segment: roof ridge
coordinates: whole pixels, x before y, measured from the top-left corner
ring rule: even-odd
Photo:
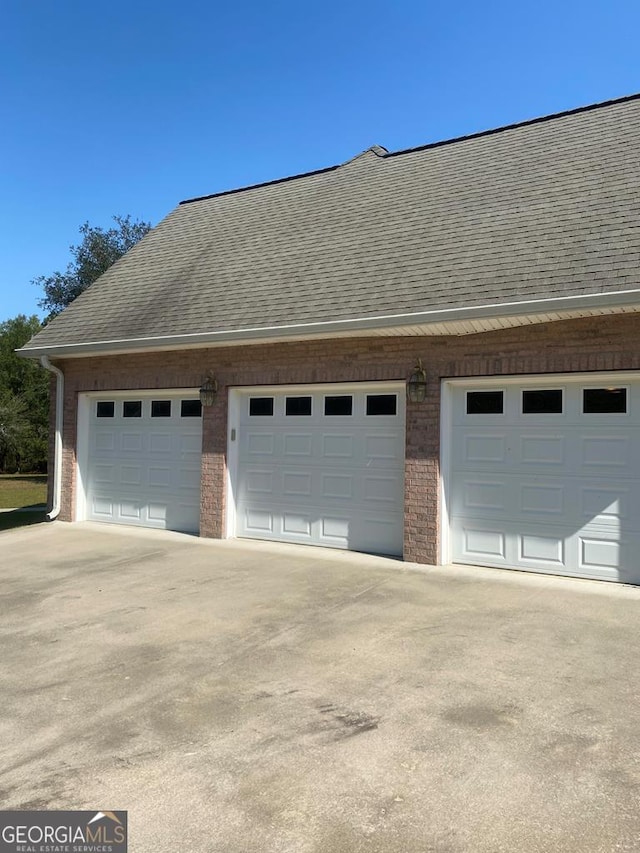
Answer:
[[[640,99],[640,92],[633,94],[590,104],[513,123],[485,130],[433,142],[418,146],[390,152],[382,146],[373,145],[346,161],[327,167],[254,184],[187,199],[179,202],[179,206],[284,183],[303,178],[324,174],[334,171],[368,153],[372,152],[383,159],[391,158],[487,136],[515,129],[558,119]]]
[[[337,168],[347,165],[362,158],[371,153],[372,153],[378,157],[382,158],[386,157],[389,153],[388,149],[376,144],[373,144],[357,154],[340,164]]]
[[[568,116],[591,111],[622,103],[640,99],[640,92],[633,94],[590,104],[513,123],[485,130],[437,141],[419,146],[388,152],[384,157],[389,158],[451,144],[494,134],[518,128],[554,120]]]
[[[210,199],[239,193],[251,190],[274,185],[330,172],[339,168],[341,164],[337,164],[332,166],[267,181],[210,194],[197,197],[190,198],[179,202],[179,206]]]

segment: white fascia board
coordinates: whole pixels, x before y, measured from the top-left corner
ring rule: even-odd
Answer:
[[[277,340],[338,337],[358,333],[409,326],[451,323],[475,319],[493,319],[556,312],[615,308],[640,304],[640,289],[631,290],[474,306],[467,306],[422,312],[387,315],[324,322],[304,323],[213,332],[84,342],[79,344],[63,344],[19,349],[16,354],[26,358],[38,358],[44,355],[52,357],[73,357],[123,354],[137,352],[225,346],[246,343],[263,343]]]

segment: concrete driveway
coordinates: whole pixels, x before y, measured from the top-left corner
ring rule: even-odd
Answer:
[[[424,569],[380,558],[290,546],[202,541],[181,535],[58,523],[0,534],[0,803],[2,808],[128,809],[131,853],[166,851],[377,853],[611,851],[640,849],[640,590],[609,585],[487,570]]]

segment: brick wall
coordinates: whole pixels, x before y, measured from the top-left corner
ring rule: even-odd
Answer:
[[[427,370],[429,383],[428,399],[422,404],[407,404],[405,487],[405,559],[425,563],[437,563],[438,535],[439,431],[440,381],[443,377],[640,369],[640,320],[634,315],[567,321],[460,337],[373,338],[230,347],[58,361],[66,376],[65,391],[62,520],[74,519],[77,396],[79,392],[144,388],[199,387],[207,370],[213,370],[220,390],[215,406],[204,410],[202,479],[201,534],[216,538],[224,536],[226,457],[227,390],[229,386],[336,382],[405,380],[420,355]]]

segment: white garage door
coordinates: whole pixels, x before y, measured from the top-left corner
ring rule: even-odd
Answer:
[[[516,384],[448,384],[451,391],[451,436],[442,440],[449,443],[448,505],[451,555],[454,562],[528,569],[544,572],[640,583],[640,382],[623,375],[589,375],[536,379]]]
[[[236,394],[238,444],[237,472],[235,478],[236,514],[236,536],[321,545],[375,553],[401,555],[403,542],[404,426],[404,396],[402,387],[397,385],[382,387],[366,385],[332,388],[314,386],[285,392],[264,390]]]
[[[86,517],[92,520],[192,532],[199,531],[202,426],[200,402],[192,397],[165,395],[160,392],[153,396],[102,397],[89,399],[88,448],[86,470]]]

